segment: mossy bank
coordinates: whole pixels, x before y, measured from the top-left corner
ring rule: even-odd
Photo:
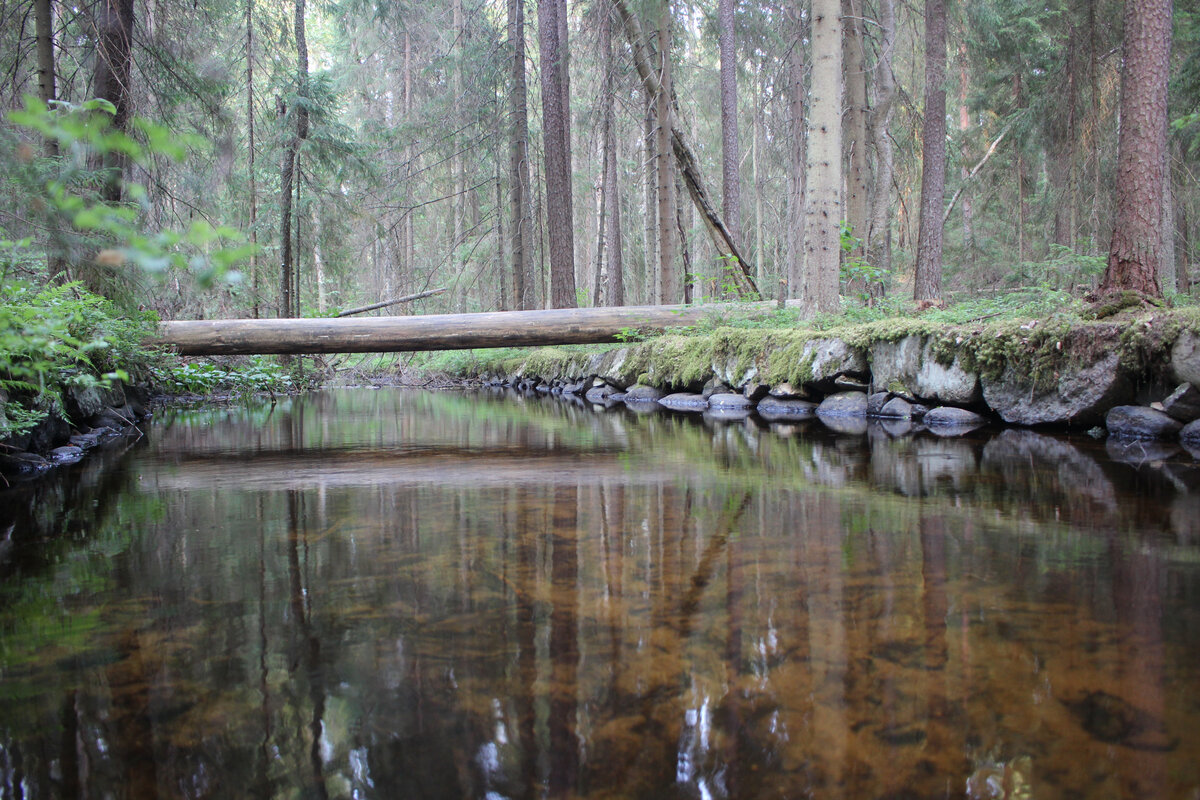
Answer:
[[[617,395],[652,396],[662,404],[704,408],[700,401],[671,395],[697,395],[706,402],[713,395],[739,394],[756,404],[765,398],[794,401],[798,414],[809,402],[817,413],[832,396],[859,393],[863,402],[827,405],[831,413],[883,416],[882,410],[893,398],[892,412],[920,417],[926,409],[940,407],[969,411],[987,420],[1015,425],[1088,428],[1104,424],[1114,408],[1136,405],[1184,424],[1194,422],[1190,405],[1173,401],[1200,391],[1200,309],[1176,309],[1091,321],[1057,317],[950,324],[919,318],[898,318],[818,330],[799,326],[762,328],[715,327],[707,331],[665,335],[613,346],[547,348],[524,351],[478,351],[453,366],[460,378],[599,398]],[[1111,433],[1151,437],[1180,435],[1178,429],[1166,433],[1121,429]]]

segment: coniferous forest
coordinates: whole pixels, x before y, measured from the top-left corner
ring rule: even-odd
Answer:
[[[4,106],[0,224],[5,283],[29,291],[74,280],[125,308],[172,318],[317,316],[434,289],[448,291],[384,314],[691,302],[785,292],[811,312],[958,302],[970,298],[1092,297],[1123,290],[1183,303],[1194,288],[1200,228],[1200,11],[1164,0],[1055,0],[1048,2],[841,0],[771,3],[622,0],[451,0],[447,2],[94,0],[80,5],[41,0],[0,2],[0,98]]]

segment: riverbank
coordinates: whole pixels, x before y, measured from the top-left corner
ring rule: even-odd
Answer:
[[[1103,431],[1121,438],[1200,440],[1200,310],[1178,309],[1123,315],[1092,322],[1066,318],[942,323],[919,318],[900,318],[819,330],[800,327],[716,327],[710,330],[658,336],[627,344],[475,353],[453,365],[457,376],[470,382],[578,396],[596,404],[656,405],[683,412],[738,413],[751,410],[768,419],[819,417],[854,419],[877,418],[908,422],[949,432],[990,424]]]

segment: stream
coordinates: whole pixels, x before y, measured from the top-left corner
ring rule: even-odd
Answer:
[[[508,394],[347,389],[217,408],[163,410],[135,436],[43,480],[0,491],[0,797],[577,798],[1195,798],[1200,796],[1200,463],[1183,450],[1011,429],[945,439],[926,433],[895,437],[874,423],[864,433],[836,434],[817,421],[785,424],[588,408],[559,398]]]

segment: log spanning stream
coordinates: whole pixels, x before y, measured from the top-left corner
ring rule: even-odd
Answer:
[[[137,437],[42,481],[0,493],[0,797],[126,797],[597,798],[1196,797],[1200,773],[1200,467],[1184,450],[1106,449],[1105,444],[1011,429],[989,437],[890,436],[872,424],[863,436],[833,435],[817,421],[788,425],[596,411],[554,397],[341,389],[267,404],[164,412]]]

